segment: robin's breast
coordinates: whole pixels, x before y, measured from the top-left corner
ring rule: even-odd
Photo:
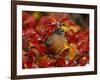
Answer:
[[[64,47],[64,44],[66,44],[65,38],[62,36],[58,36],[60,37],[55,38],[53,42],[48,48],[48,52],[54,54],[59,54]]]

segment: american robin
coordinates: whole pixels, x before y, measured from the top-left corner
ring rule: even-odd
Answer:
[[[57,23],[58,30],[57,28],[50,37],[49,36],[45,42],[45,46],[46,45],[49,53],[53,54],[57,55],[55,54],[60,54],[65,48],[69,48],[66,46],[66,40],[64,36],[64,31],[61,27],[60,23]]]

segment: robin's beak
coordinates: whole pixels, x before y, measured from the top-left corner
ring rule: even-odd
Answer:
[[[64,32],[70,31],[69,30],[69,28],[65,26],[61,26],[61,29],[65,31]]]

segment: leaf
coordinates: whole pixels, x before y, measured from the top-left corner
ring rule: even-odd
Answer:
[[[76,53],[76,45],[75,44],[71,44],[70,47],[69,55],[68,55],[70,60],[71,60],[75,57]]]

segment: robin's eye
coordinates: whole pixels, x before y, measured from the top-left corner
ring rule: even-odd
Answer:
[[[61,23],[61,26],[65,26],[65,24],[63,23]]]

